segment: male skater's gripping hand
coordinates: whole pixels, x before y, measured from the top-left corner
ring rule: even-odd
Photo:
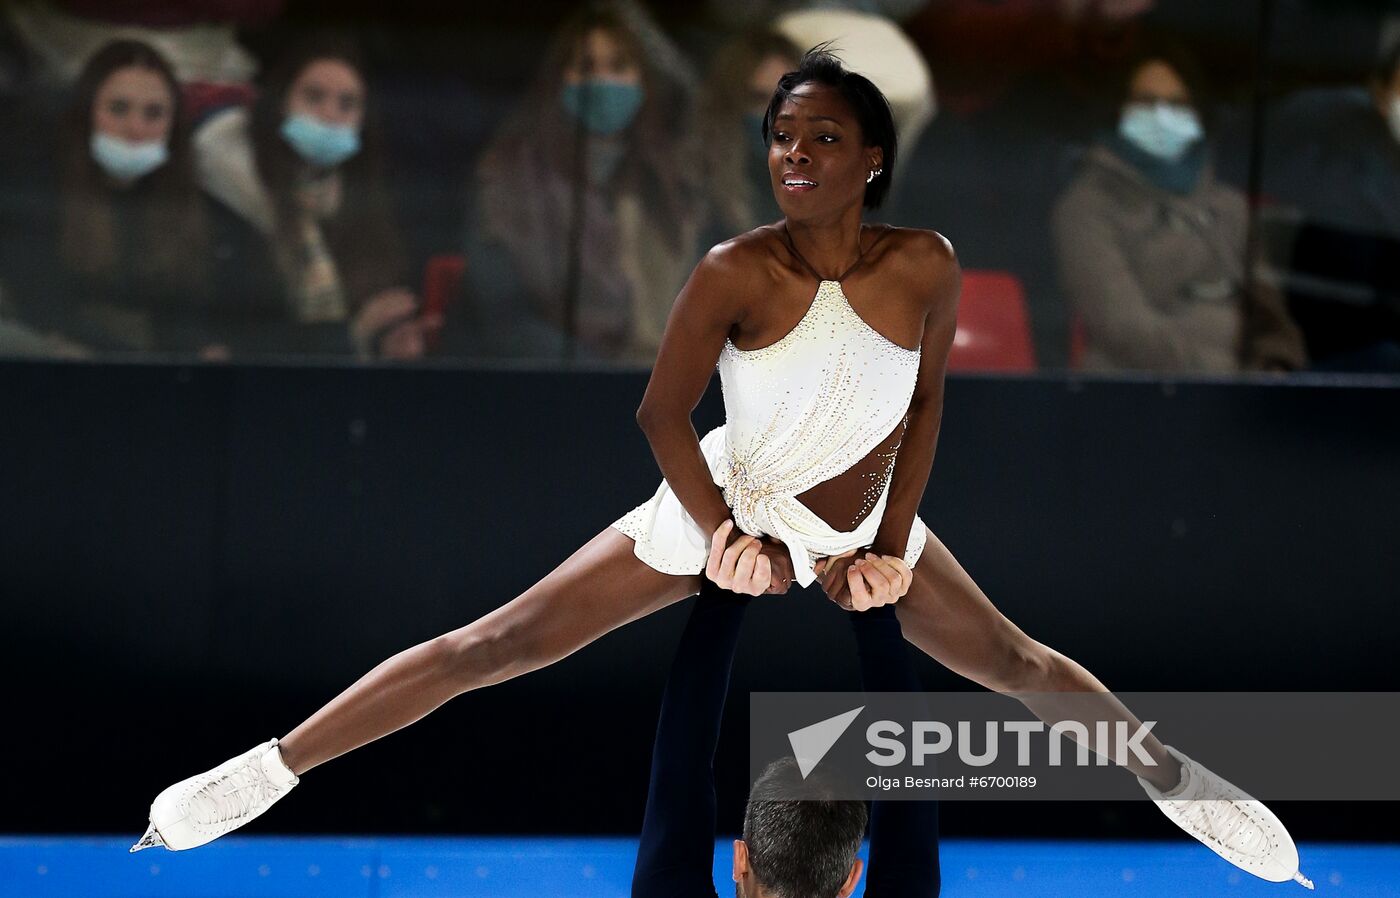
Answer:
[[[896,602],[907,593],[912,583],[912,572],[901,557],[853,549],[838,555],[817,559],[813,569],[819,576],[822,589],[831,600],[847,611],[864,611]]]
[[[734,527],[733,520],[725,520],[713,534],[705,576],[721,588],[745,595],[778,594],[786,592],[792,580],[791,559],[780,542],[743,533],[729,543]],[[906,594],[912,583],[912,573],[902,558],[865,551],[860,558],[855,557],[860,550],[853,549],[842,554],[818,559],[813,568],[821,578],[822,589],[832,601],[847,610],[863,611],[893,603]]]
[[[734,528],[733,520],[725,520],[713,534],[706,570],[706,577],[723,589],[745,595],[778,594],[786,593],[793,579],[792,561],[784,545],[778,541],[742,533],[730,544],[728,539]]]

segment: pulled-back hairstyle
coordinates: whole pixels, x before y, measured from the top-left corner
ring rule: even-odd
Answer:
[[[892,111],[883,93],[867,77],[851,71],[829,49],[830,42],[824,42],[807,51],[800,61],[797,69],[784,75],[779,81],[764,117],[762,131],[763,140],[769,143],[772,123],[783,104],[799,86],[810,82],[836,88],[850,105],[856,116],[866,146],[877,145],[883,149],[882,173],[866,186],[863,206],[872,209],[879,207],[890,190],[896,157],[896,132]]]
[[[757,883],[777,898],[833,898],[847,880],[862,842],[868,815],[863,801],[834,799],[834,791],[817,774],[804,780],[794,758],[786,757],[770,764],[752,786],[743,823],[743,838],[747,846],[750,865]]]

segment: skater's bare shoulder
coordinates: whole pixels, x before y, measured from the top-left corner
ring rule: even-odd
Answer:
[[[701,261],[697,271],[703,270],[714,289],[725,293],[743,309],[751,300],[768,296],[772,286],[785,269],[782,243],[774,226],[765,225],[734,237],[713,246]]]
[[[763,295],[761,274],[766,253],[750,232],[712,247],[698,263],[676,299],[666,323],[649,384],[638,414],[639,420],[657,414],[688,415],[709,383],[726,340]]]

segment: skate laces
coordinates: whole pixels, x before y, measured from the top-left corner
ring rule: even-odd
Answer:
[[[277,797],[279,790],[266,776],[262,768],[260,753],[253,753],[235,768],[221,775],[197,791],[190,799],[193,816],[205,826],[243,817]]]
[[[1264,833],[1235,802],[1227,799],[1198,799],[1185,815],[1196,828],[1209,834],[1213,840],[1225,847],[1252,857],[1259,857],[1264,840]]]
[[[1196,799],[1176,802],[1185,818],[1196,828],[1209,834],[1213,840],[1225,847],[1252,857],[1264,856],[1267,837],[1262,827],[1256,824],[1244,805],[1245,798],[1229,797],[1233,790],[1224,787],[1224,782],[1206,772],[1203,793],[1222,797]],[[1193,773],[1202,772],[1199,767]]]

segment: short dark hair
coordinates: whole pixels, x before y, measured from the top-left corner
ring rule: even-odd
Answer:
[[[789,756],[770,764],[752,786],[743,824],[743,837],[748,849],[749,864],[758,883],[778,898],[833,898],[848,878],[863,838],[868,816],[863,800],[834,800],[832,789],[817,776],[804,780],[795,761]]]
[[[1145,33],[1126,58],[1121,70],[1118,100],[1120,104],[1128,98],[1133,78],[1150,62],[1158,61],[1167,64],[1182,81],[1191,97],[1191,102],[1204,129],[1210,132],[1214,123],[1214,89],[1205,69],[1192,49],[1173,36],[1156,31]]]
[[[851,106],[861,128],[866,145],[879,145],[883,152],[882,173],[866,186],[864,208],[879,208],[891,186],[897,147],[896,131],[892,111],[883,93],[866,77],[847,69],[838,57],[829,50],[828,42],[813,47],[802,56],[797,69],[782,75],[763,118],[762,135],[765,143],[769,142],[772,122],[782,105],[801,84],[816,83],[836,88]]]

